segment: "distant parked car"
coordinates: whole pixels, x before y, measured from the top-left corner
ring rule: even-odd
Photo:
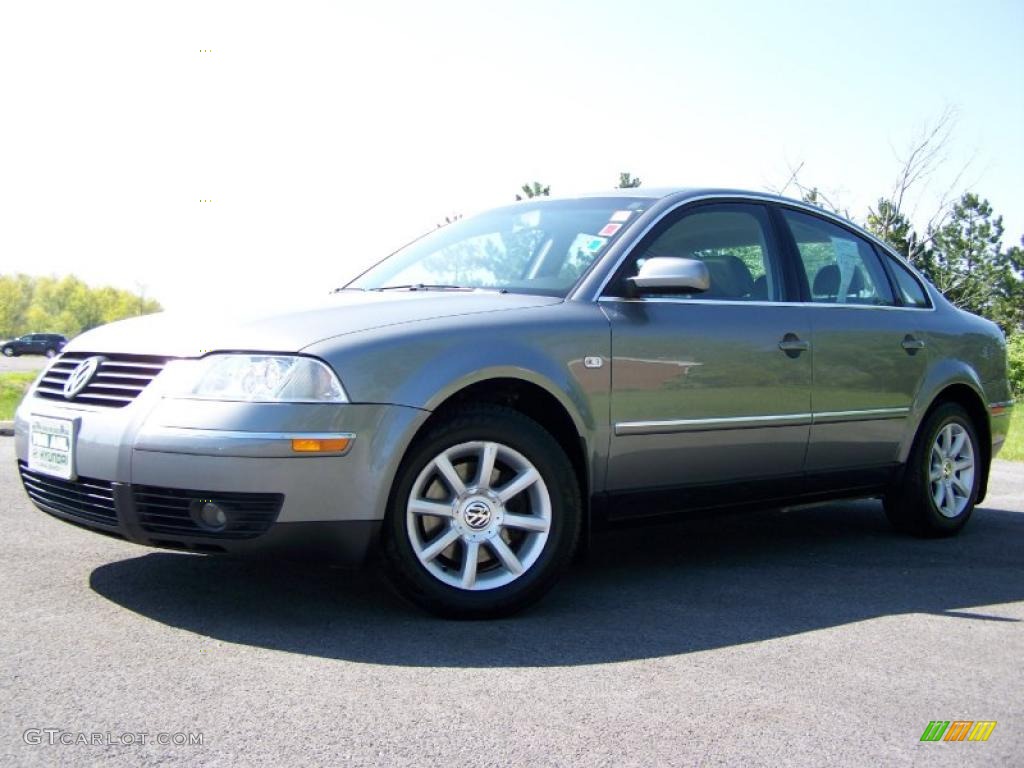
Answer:
[[[2,354],[7,357],[23,355],[44,355],[49,358],[54,357],[61,352],[68,341],[63,335],[50,333],[31,333],[4,343],[2,347]]]
[[[394,582],[410,600],[444,615],[490,617],[516,611],[548,591],[594,525],[666,513],[783,506],[846,497],[880,497],[895,528],[929,538],[959,532],[986,491],[990,461],[1005,440],[1012,408],[1004,337],[996,325],[958,309],[885,244],[841,218],[798,201],[742,191],[638,189],[563,200],[532,200],[457,221],[397,252],[315,307],[215,323],[203,312],[145,317],[102,326],[76,338],[33,387],[15,416],[15,448],[25,490],[38,507],[69,522],[142,544],[201,553],[281,551],[353,561],[380,547]]]

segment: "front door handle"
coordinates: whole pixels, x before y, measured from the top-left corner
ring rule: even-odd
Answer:
[[[908,354],[913,355],[919,350],[924,349],[926,345],[924,340],[917,339],[912,334],[907,334],[902,341],[901,345]]]
[[[807,351],[810,347],[810,343],[800,339],[795,333],[787,333],[778,344],[779,349],[786,353],[786,355],[792,358],[798,357],[802,352]]]

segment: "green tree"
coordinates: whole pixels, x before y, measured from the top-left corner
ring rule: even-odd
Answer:
[[[995,216],[989,202],[973,193],[965,193],[953,207],[947,221],[930,235],[931,247],[923,252],[917,264],[939,290],[957,306],[993,320],[1009,331],[1020,324],[1021,275],[1022,265],[1020,248],[1002,249],[1003,224],[1001,216]]]
[[[72,336],[103,324],[127,317],[162,311],[159,303],[142,295],[110,287],[92,288],[75,276],[57,277],[35,277],[19,274],[15,275],[0,275],[0,337],[12,337],[31,332],[57,332]]]
[[[0,275],[0,338],[13,337],[25,332],[24,327],[24,318],[32,299],[33,285],[29,278],[24,275]]]
[[[625,189],[632,188],[637,188],[641,186],[641,179],[637,177],[633,177],[629,172],[621,172],[619,175],[619,181],[617,188]]]
[[[922,244],[906,215],[899,211],[891,201],[885,198],[880,198],[875,207],[869,209],[864,227],[885,242],[911,262],[916,261],[920,254]]]
[[[436,228],[440,229],[446,226],[448,226],[462,219],[464,214],[458,213],[459,214],[447,215],[445,217],[445,221],[437,223]]]
[[[531,199],[537,197],[550,195],[550,185],[543,185],[536,181],[526,184],[521,187],[522,195],[516,194],[516,201],[521,201],[525,199]]]
[[[1007,339],[1007,354],[1009,379],[1013,393],[1019,397],[1024,396],[1024,331],[1019,330]]]
[[[1009,274],[1002,284],[995,301],[995,317],[1008,335],[1012,333],[1019,337],[1024,335],[1024,236],[1019,244],[1012,247],[1005,252],[1005,259],[1009,264]]]
[[[834,202],[832,198],[817,186],[808,188],[802,187],[799,188],[801,200],[806,203],[842,216],[846,218],[851,218],[848,208],[843,207],[840,203]]]

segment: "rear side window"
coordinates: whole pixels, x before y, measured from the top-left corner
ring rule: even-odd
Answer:
[[[893,306],[896,302],[881,264],[871,245],[867,241],[836,225],[811,215],[783,208],[782,214],[796,243],[807,279],[812,302],[853,305]]]
[[[916,277],[896,259],[887,257],[899,294],[905,306],[927,308],[929,303],[925,290]]]

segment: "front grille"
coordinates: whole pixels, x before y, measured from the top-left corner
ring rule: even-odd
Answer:
[[[164,367],[170,358],[144,355],[97,355],[93,353],[74,352],[60,355],[46,372],[35,391],[37,397],[108,407],[122,407],[132,402]],[[104,358],[96,372],[84,389],[70,399],[65,398],[63,390],[64,384],[75,367],[84,360],[95,355]]]
[[[244,539],[253,538],[267,531],[279,514],[284,498],[282,494],[264,493],[239,493],[181,489],[146,486],[133,486],[133,496],[140,526],[146,533],[162,535],[200,536],[227,539]],[[192,517],[193,503],[199,504],[213,502],[225,509],[229,519],[226,527],[219,531],[210,531],[200,526]]]
[[[110,482],[84,477],[71,481],[64,480],[29,470],[26,462],[19,461],[18,465],[26,492],[36,503],[66,514],[84,522],[116,526],[118,522],[113,496],[113,490]]]

